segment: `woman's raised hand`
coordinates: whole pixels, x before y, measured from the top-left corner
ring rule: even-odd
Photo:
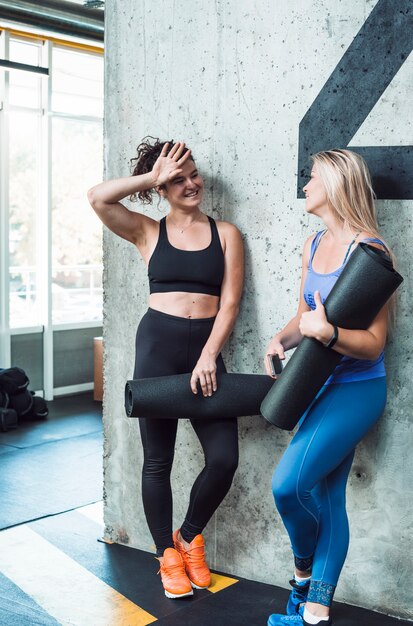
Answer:
[[[177,142],[167,155],[169,143],[166,143],[163,147],[160,155],[153,166],[152,173],[154,183],[154,187],[156,187],[164,184],[171,180],[182,172],[181,166],[190,156],[192,152],[188,149],[184,154],[185,148],[185,142]]]

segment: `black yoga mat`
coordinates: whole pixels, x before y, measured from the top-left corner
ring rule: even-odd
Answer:
[[[328,320],[339,327],[350,329],[366,329],[371,323],[384,305],[404,279],[394,269],[388,255],[381,250],[362,242],[357,247],[324,303]],[[285,430],[292,430],[340,361],[342,357],[338,352],[324,347],[321,343],[314,339],[304,337],[301,341],[282,373],[261,404],[261,413],[269,422]]]
[[[208,419],[215,418],[228,418],[260,414],[260,404],[274,382],[268,375],[222,373],[217,376],[217,391],[213,393],[211,397],[204,397],[201,391],[196,395],[191,391],[190,384],[191,373],[187,374],[131,380],[127,381],[125,389],[125,410],[129,417]]]

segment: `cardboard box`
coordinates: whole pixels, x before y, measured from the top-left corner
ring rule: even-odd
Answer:
[[[95,337],[94,340],[94,392],[93,397],[95,401],[103,401],[103,337]]]

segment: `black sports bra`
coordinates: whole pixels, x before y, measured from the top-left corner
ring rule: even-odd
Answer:
[[[179,249],[171,245],[167,237],[166,224],[166,216],[160,220],[159,238],[155,249],[148,264],[148,273],[150,293],[184,292],[205,294],[219,296],[224,275],[224,255],[218,233],[217,227],[214,219],[208,216],[211,229],[211,242],[205,249],[190,251]]]

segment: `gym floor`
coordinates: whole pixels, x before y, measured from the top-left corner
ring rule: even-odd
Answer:
[[[157,622],[162,626],[265,626],[269,613],[283,612],[288,594],[286,589],[238,578],[237,573],[214,572],[212,586],[206,591],[195,590],[193,598],[169,601],[164,595],[156,573],[159,567],[152,554],[127,547],[103,542],[102,481],[102,435],[101,404],[93,401],[92,395],[88,393],[54,400],[49,404],[50,414],[48,420],[21,424],[18,429],[0,434],[0,458],[1,468],[0,497],[2,504],[0,516],[0,626],[55,626],[59,624],[75,626],[143,626]],[[336,602],[334,608],[334,626],[404,626],[412,623]]]

